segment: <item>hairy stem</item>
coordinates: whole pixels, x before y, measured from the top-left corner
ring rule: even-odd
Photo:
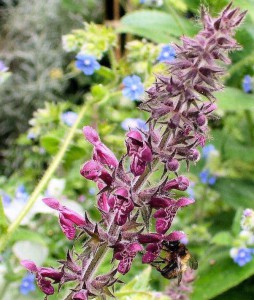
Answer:
[[[2,202],[2,198],[0,195],[0,232],[1,234],[6,232],[7,230],[7,223],[4,211],[3,200]]]
[[[88,103],[87,105],[87,101],[83,106],[80,111],[77,119],[73,126],[71,127],[69,132],[59,150],[59,151],[52,161],[48,168],[41,179],[33,192],[30,197],[30,198],[24,208],[13,223],[11,223],[7,230],[6,234],[1,237],[0,242],[0,253],[4,250],[8,242],[25,217],[31,209],[41,193],[46,186],[52,176],[60,164],[74,136],[79,124],[83,117],[87,109]]]

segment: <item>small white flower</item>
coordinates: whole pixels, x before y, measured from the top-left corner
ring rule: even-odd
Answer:
[[[229,252],[231,258],[235,259],[233,258],[237,257],[239,248],[238,250],[238,248],[231,248],[230,250],[230,254]]]
[[[47,196],[58,198],[58,197],[62,196],[63,191],[65,187],[66,182],[65,179],[52,178],[49,183],[48,185],[47,192],[46,191]]]

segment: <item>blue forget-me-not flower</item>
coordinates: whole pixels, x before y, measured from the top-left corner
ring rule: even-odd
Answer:
[[[100,64],[99,64],[94,56],[87,54],[79,53],[76,57],[76,67],[80,70],[86,75],[92,75],[96,70],[100,69]]]
[[[0,72],[4,72],[8,71],[8,67],[4,64],[4,62],[0,60]]]
[[[215,146],[211,144],[206,145],[205,147],[203,147],[202,151],[202,155],[204,159],[207,159],[209,156],[211,152],[216,150]]]
[[[19,288],[21,294],[24,295],[28,295],[30,292],[35,291],[35,275],[33,274],[28,273],[22,280],[21,284]]]
[[[90,187],[89,190],[89,194],[91,195],[95,195],[97,190],[96,189],[95,187]]]
[[[216,181],[216,177],[213,175],[211,175],[209,170],[207,169],[203,170],[201,173],[200,171],[199,177],[202,183],[205,184],[214,185]]]
[[[235,263],[236,263],[241,267],[250,262],[252,259],[253,252],[254,250],[249,248],[232,248],[230,251],[230,255],[233,259]]]
[[[250,75],[246,75],[243,80],[242,85],[243,89],[245,93],[248,93],[252,92],[252,79]]]
[[[0,195],[2,198],[3,205],[4,207],[8,207],[11,203],[11,197],[7,194],[5,192],[1,192]]]
[[[124,78],[122,84],[123,82],[124,87],[122,92],[124,96],[128,98],[133,101],[138,99],[144,92],[144,88],[140,77],[136,75],[132,75],[134,76],[128,76]]]
[[[186,191],[188,194],[189,198],[194,199],[195,199],[195,193],[194,189],[195,183],[194,182],[190,182],[190,184],[187,190]]]
[[[16,190],[15,199],[18,201],[22,202],[26,202],[28,200],[29,194],[27,193],[24,185],[19,185]]]
[[[68,111],[63,113],[62,112],[61,119],[65,125],[66,124],[68,126],[72,126],[75,122],[77,120],[78,114],[72,111]]]
[[[166,46],[163,46],[161,51],[157,59],[160,62],[170,62],[174,60],[176,56],[176,55],[175,51],[173,47],[169,45],[164,45]]]

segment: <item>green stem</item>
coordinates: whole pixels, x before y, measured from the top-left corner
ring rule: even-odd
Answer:
[[[9,280],[8,282],[7,280],[6,282],[3,287],[3,288],[0,293],[0,300],[4,299],[5,294],[7,291],[10,284]]]
[[[2,201],[2,197],[0,197],[0,232],[1,234],[6,232],[7,230],[7,226],[8,228],[6,218],[4,210],[3,202]]]
[[[11,224],[8,229],[6,234],[1,237],[0,242],[0,253],[4,250],[8,242],[15,231],[21,223],[32,207],[45,187],[52,176],[60,164],[74,136],[78,126],[84,115],[88,105],[86,101],[81,110],[75,123],[71,128],[66,138],[59,151],[52,161],[41,180],[39,182],[37,186],[31,195],[26,205],[15,221]]]
[[[254,123],[252,117],[251,111],[250,110],[246,110],[244,111],[246,118],[249,130],[249,133],[252,146],[254,143]]]

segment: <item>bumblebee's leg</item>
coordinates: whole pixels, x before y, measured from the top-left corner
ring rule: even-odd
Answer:
[[[163,258],[162,260],[158,260],[153,262],[154,263],[159,263],[157,264],[165,263],[165,260]]]
[[[152,262],[154,263],[151,263],[151,266],[155,267],[157,271],[161,272],[162,269],[161,269],[159,264],[156,264],[156,262]]]

